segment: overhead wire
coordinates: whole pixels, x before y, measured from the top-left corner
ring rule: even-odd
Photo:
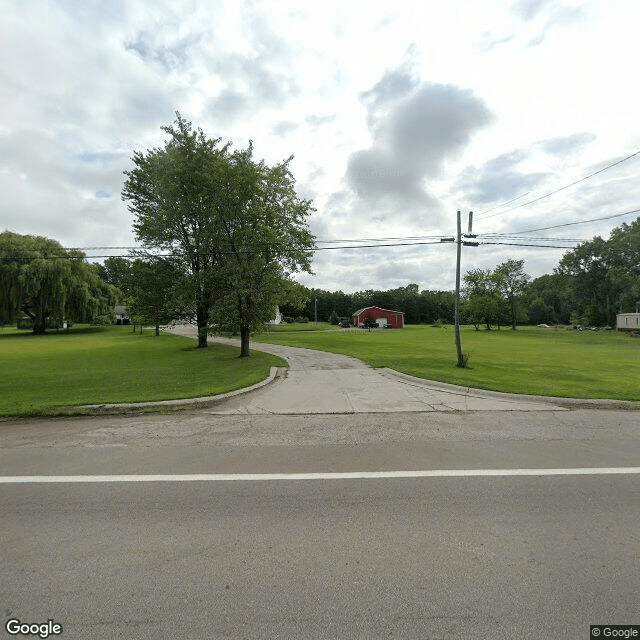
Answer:
[[[633,153],[594,172],[586,176],[561,187],[541,196],[502,211],[490,215],[482,216],[482,214],[510,203],[509,201],[491,209],[478,213],[478,220],[487,219],[501,215],[522,207],[526,206],[547,198],[580,183],[623,163],[639,155],[640,155],[640,149]],[[517,199],[524,196],[519,196]]]
[[[640,213],[640,208],[617,214],[584,220],[554,225],[533,229],[517,231],[511,231],[508,235],[531,233],[564,227],[585,224],[599,221],[612,219],[634,214]],[[483,237],[490,234],[478,234],[479,237]],[[491,234],[494,236],[499,234]]]
[[[481,245],[502,245],[568,249],[572,248],[568,244],[582,243],[587,240],[576,238],[530,237],[528,241],[566,243],[561,245],[505,242],[508,240],[520,240],[519,234],[524,234],[612,219],[629,215],[640,213],[640,208],[621,213],[584,220],[506,233],[482,233],[473,235]],[[318,246],[308,251],[313,252],[327,250],[370,249],[405,246],[441,245],[454,239],[450,236],[408,236],[397,239],[410,240],[406,242],[385,242],[394,238],[315,241],[326,245],[332,242],[333,246]],[[46,256],[44,258],[57,259],[92,259],[121,258],[130,259],[136,255],[128,254],[106,254],[75,256],[70,254]],[[62,248],[67,251],[122,250],[134,251],[145,250],[141,246],[95,246],[93,247],[74,247]],[[27,260],[43,258],[42,256],[16,255],[12,256],[3,256],[2,259]],[[179,254],[175,252],[155,253],[153,257],[174,257]],[[337,244],[345,242],[373,242],[376,244]],[[248,255],[254,251],[242,251]],[[430,240],[421,240],[428,237]]]

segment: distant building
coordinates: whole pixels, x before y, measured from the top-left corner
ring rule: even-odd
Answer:
[[[269,324],[272,324],[277,325],[281,323],[283,319],[282,313],[280,312],[279,307],[280,306],[276,306],[275,318],[269,321]]]
[[[17,329],[24,330],[32,330],[34,325],[32,319],[26,316],[17,319]]]
[[[640,331],[640,313],[624,313],[620,314],[617,314],[617,321],[616,326],[617,330],[633,330]]]
[[[392,328],[404,328],[404,312],[383,309],[375,306],[373,306],[358,310],[352,314],[353,324],[358,327],[364,326],[364,321],[366,317],[370,315],[378,325],[380,327],[388,326]]]
[[[130,324],[130,319],[127,314],[127,310],[126,306],[122,305],[115,305],[115,324],[120,325],[126,325]]]

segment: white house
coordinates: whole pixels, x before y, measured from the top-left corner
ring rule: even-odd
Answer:
[[[279,309],[279,306],[276,306],[275,318],[269,321],[269,324],[272,324],[277,325],[281,323],[283,318],[282,314]]]
[[[115,324],[129,324],[130,320],[127,314],[127,310],[126,306],[122,305],[115,305]]]
[[[617,330],[635,330],[640,331],[640,313],[625,313],[617,314],[617,321],[616,326]]]

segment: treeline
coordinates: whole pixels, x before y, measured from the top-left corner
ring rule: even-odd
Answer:
[[[588,326],[615,326],[617,313],[635,311],[640,302],[640,218],[629,224],[625,223],[611,231],[609,241],[596,237],[565,253],[553,273],[533,279],[525,272],[523,260],[509,260],[492,269],[473,269],[464,274],[461,307],[462,321],[487,328],[525,324],[570,324]],[[406,324],[432,323],[439,321],[454,323],[454,291],[420,290],[417,284],[410,285],[386,291],[370,290],[348,293],[318,289],[306,289],[307,302],[303,309],[284,304],[279,307],[285,317],[305,317],[312,321],[317,317],[318,321],[329,321],[333,313],[338,317],[350,317],[357,310],[371,305],[404,312]]]
[[[302,311],[293,306],[285,304],[280,306],[281,313],[286,317],[303,316],[312,321],[316,319],[316,308],[318,321],[329,321],[334,311],[337,317],[351,317],[356,310],[371,306],[377,306],[384,309],[404,311],[406,324],[432,323],[438,320],[450,323],[454,322],[454,311],[455,297],[452,291],[419,291],[418,284],[411,284],[405,287],[385,291],[377,290],[361,291],[349,294],[341,291],[332,292],[316,288],[307,290],[308,299]]]
[[[598,236],[565,254],[553,274],[543,276],[531,282],[524,297],[530,322],[573,323],[591,326],[615,326],[617,313],[634,312],[640,303],[640,217],[633,222],[613,229],[607,241]]]

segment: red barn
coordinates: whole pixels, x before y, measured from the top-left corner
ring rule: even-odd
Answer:
[[[369,314],[380,327],[386,326],[390,326],[393,328],[404,328],[404,313],[400,311],[395,311],[383,309],[373,306],[356,311],[352,315],[354,325],[360,327],[364,326],[364,320]]]

